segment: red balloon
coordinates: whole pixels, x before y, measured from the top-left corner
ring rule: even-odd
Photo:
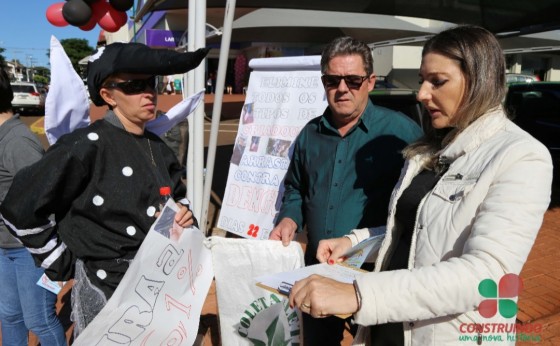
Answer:
[[[79,27],[83,30],[85,31],[89,31],[93,29],[96,26],[98,18],[94,15],[92,15],[89,21],[85,24]]]
[[[126,12],[120,11],[119,10],[117,15],[121,18],[120,19],[121,27],[127,24],[128,20],[128,16]]]
[[[89,31],[93,29],[96,25],[100,17],[106,13],[109,9],[109,4],[104,0],[83,0],[90,5],[92,12],[90,19],[87,23],[79,28],[85,31]]]
[[[125,12],[117,11],[113,7],[109,6],[109,8],[107,12],[99,18],[98,22],[99,26],[108,32],[115,32],[119,30],[122,26],[126,24],[127,16]]]
[[[53,4],[47,8],[46,15],[47,20],[53,25],[59,27],[63,27],[69,25],[69,24],[64,18],[62,13],[62,9],[65,3],[66,2],[59,2],[61,3],[57,3]]]
[[[105,0],[101,0],[93,3],[91,3],[92,13],[92,17],[96,19],[96,22],[103,16],[108,12],[111,7],[109,3]]]

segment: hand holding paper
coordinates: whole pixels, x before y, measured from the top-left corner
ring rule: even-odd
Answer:
[[[319,243],[317,252],[316,256],[317,260],[322,263],[327,262],[330,264],[339,263],[345,260],[344,254],[352,247],[350,239],[344,237],[339,238],[334,238],[322,240]]]
[[[301,311],[309,314],[316,318],[320,318],[335,315],[342,317],[349,316],[358,310],[358,302],[353,284],[344,283],[325,277],[317,275],[313,275],[296,282],[291,291],[290,298],[290,306],[299,308]]]
[[[384,232],[372,236],[364,240],[353,247],[351,247],[351,240],[345,237],[321,240],[318,247],[316,258],[321,262],[327,262],[331,264],[344,262],[346,265],[357,268],[360,268],[366,259],[373,260],[377,255],[385,234]]]
[[[291,271],[272,274],[256,277],[257,286],[264,288],[273,292],[287,296],[292,296],[292,290],[297,283],[309,281],[310,278],[315,278],[328,279],[330,281],[335,282],[337,287],[343,287],[338,284],[348,284],[351,286],[354,279],[359,275],[363,274],[365,271],[342,264],[330,265],[322,263],[301,268]],[[350,316],[346,313],[340,315],[336,313],[337,317],[345,318]],[[304,307],[301,311],[309,313]],[[327,314],[327,309],[323,313]]]
[[[355,288],[353,282],[358,275],[362,275],[365,271],[359,269],[365,260],[373,253],[377,253],[385,233],[380,233],[369,238],[352,247],[350,239],[344,237],[322,240],[319,244],[317,259],[323,263],[312,265],[292,271],[262,276],[255,278],[258,286],[289,297],[291,307],[296,307],[303,312],[310,314],[316,318],[334,315],[343,318],[349,317],[353,313],[357,311],[359,305]],[[329,264],[324,263],[329,260]]]

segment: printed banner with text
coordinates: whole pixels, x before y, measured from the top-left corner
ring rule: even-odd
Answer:
[[[241,113],[238,131],[232,154],[225,193],[218,223],[218,227],[246,238],[267,239],[273,227],[275,218],[279,210],[283,191],[283,180],[289,165],[294,141],[304,125],[313,118],[321,115],[327,107],[325,93],[320,78],[320,56],[310,56],[306,57],[252,59],[249,66],[253,69],[250,77],[246,99]]]

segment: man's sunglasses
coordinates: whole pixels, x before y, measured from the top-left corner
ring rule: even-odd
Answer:
[[[110,82],[105,84],[104,87],[109,88],[117,88],[121,90],[125,94],[131,95],[132,94],[138,94],[143,92],[150,88],[153,90],[156,90],[156,78],[157,77],[153,76],[146,79],[135,79],[122,82]]]
[[[341,80],[343,79],[348,87],[354,89],[359,89],[363,83],[369,76],[349,75],[342,76],[336,75],[328,75],[326,74],[321,76],[321,79],[324,86],[328,88],[337,88],[339,85]]]

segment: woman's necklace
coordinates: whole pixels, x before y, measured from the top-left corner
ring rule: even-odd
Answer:
[[[118,117],[114,111],[109,111],[104,118],[107,121],[115,126],[124,130],[131,138],[133,142],[135,142],[141,152],[145,154],[148,158],[153,166],[157,167],[154,157],[153,153],[150,139],[148,137],[140,135],[137,136],[132,134],[124,125]],[[146,139],[148,144],[149,156],[147,155],[146,151],[138,141],[142,139],[142,137]]]
[[[146,137],[147,143],[148,141],[148,145],[151,161],[151,162],[153,166],[157,166],[155,161],[154,158],[150,139]]]
[[[145,160],[149,161],[152,164],[146,166],[155,179],[157,187],[164,186],[172,186],[169,172],[165,169],[166,165],[161,163],[161,160],[157,159],[161,166],[157,166],[156,160],[158,152],[158,148],[156,145],[153,149],[149,135],[136,135],[128,131],[117,116],[113,111],[109,111],[105,116],[104,119],[116,127],[124,130],[142,153],[141,155],[145,157]],[[143,144],[142,139],[145,138],[148,144],[148,148]],[[157,151],[155,156],[153,150]]]
[[[141,152],[145,154],[151,163],[154,167],[158,167],[155,161],[153,153],[150,139],[144,136],[141,136],[137,137],[130,132],[125,128],[124,127],[125,132],[129,135],[139,148]],[[149,156],[148,156],[146,151],[139,142],[142,138],[145,138],[148,144],[148,148]]]

